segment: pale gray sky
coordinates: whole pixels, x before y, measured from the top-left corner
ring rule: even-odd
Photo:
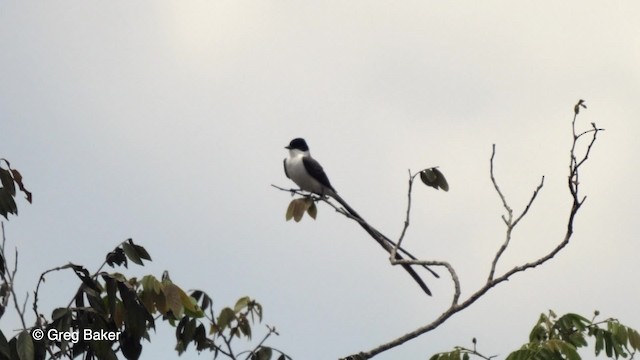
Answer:
[[[546,176],[545,187],[499,266],[501,271],[544,254],[562,239],[570,200],[566,187],[572,106],[582,97],[590,108],[579,117],[579,127],[594,122],[605,129],[581,178],[588,199],[578,218],[572,244],[545,266],[517,275],[440,328],[383,355],[378,359],[420,359],[478,338],[480,351],[503,356],[523,343],[539,314],[550,309],[590,314],[595,309],[640,329],[638,190],[640,63],[640,5],[633,1],[454,2],[434,1],[264,1],[0,2],[0,153],[22,172],[34,198],[33,206],[20,202],[20,215],[5,223],[9,244],[20,249],[19,291],[32,291],[42,271],[69,261],[96,268],[110,249],[129,236],[148,249],[154,260],[145,268],[133,267],[129,274],[170,272],[173,280],[186,288],[203,288],[221,307],[249,294],[265,306],[265,323],[276,326],[281,335],[270,342],[297,359],[335,359],[388,341],[434,319],[451,302],[451,280],[426,278],[435,295],[426,299],[403,271],[391,267],[384,252],[358,226],[321,204],[317,221],[284,222],[289,196],[268,185],[292,186],[282,171],[283,148],[293,137],[304,136],[340,194],[377,228],[393,238],[400,233],[405,209],[407,170],[439,165],[452,186],[449,194],[417,186],[406,246],[422,258],[449,261],[458,269],[464,297],[482,284],[504,235],[501,205],[487,175],[492,142],[497,144],[496,176],[513,207],[520,210],[542,176]],[[52,274],[42,290],[43,311],[67,302],[76,287],[73,274]],[[161,326],[152,344],[145,345],[144,360],[173,355],[173,329]],[[19,328],[15,317],[4,316],[2,330]],[[182,358],[197,358],[192,350]]]

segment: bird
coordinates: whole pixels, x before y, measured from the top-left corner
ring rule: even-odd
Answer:
[[[344,207],[357,221],[385,250],[391,254],[393,248],[396,244],[385,236],[366,223],[363,218],[340,197],[335,189],[331,184],[329,179],[320,163],[311,156],[309,148],[306,142],[303,138],[295,138],[285,147],[289,152],[289,156],[284,159],[284,167],[285,175],[301,188],[301,190],[305,191],[325,197],[330,197],[334,199]],[[405,264],[400,265],[411,275],[425,293],[431,297],[432,293],[422,279],[409,264]],[[400,251],[410,258],[416,261],[415,257],[400,247]],[[435,272],[426,266],[423,266],[436,277],[440,277]],[[400,254],[396,253],[396,260],[404,260]]]
[[[330,182],[320,163],[311,157],[308,145],[303,138],[295,138],[285,148],[289,150],[289,157],[284,159],[284,165],[285,175],[295,183],[303,190],[323,196],[337,197],[337,193]]]

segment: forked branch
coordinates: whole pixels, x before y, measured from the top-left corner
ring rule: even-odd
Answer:
[[[520,215],[514,220],[512,208],[507,203],[506,198],[500,189],[495,178],[494,173],[495,143],[492,147],[492,154],[490,160],[490,177],[495,189],[499,196],[507,213],[507,218],[502,214],[502,219],[507,227],[505,241],[501,246],[493,259],[489,276],[487,282],[491,282],[493,280],[497,264],[501,256],[507,248],[511,239],[512,232],[521,219],[525,216],[542,188],[544,184],[544,176],[542,176],[541,181],[534,191],[528,203]]]
[[[368,359],[437,328],[453,315],[463,310],[471,305],[495,286],[507,280],[515,274],[541,265],[550,260],[568,244],[573,234],[573,226],[575,218],[586,197],[580,198],[579,187],[579,170],[586,162],[590,154],[599,132],[604,130],[591,123],[591,129],[576,133],[576,119],[580,108],[586,108],[582,99],[575,107],[575,112],[572,123],[572,145],[570,151],[570,159],[568,179],[568,185],[572,200],[572,204],[568,216],[566,231],[560,243],[543,256],[530,262],[514,267],[500,275],[496,275],[497,264],[509,245],[512,238],[513,230],[529,211],[542,188],[544,184],[544,175],[533,192],[528,202],[519,215],[515,216],[512,208],[498,185],[494,172],[495,144],[493,145],[490,161],[490,176],[494,187],[506,211],[502,218],[506,226],[505,240],[501,245],[492,261],[490,271],[486,283],[464,300],[460,302],[461,286],[456,271],[448,262],[440,261],[419,260],[404,250],[401,246],[410,224],[411,198],[414,178],[420,173],[413,174],[409,173],[409,183],[407,197],[407,207],[405,221],[398,241],[394,243],[349,209],[338,207],[326,198],[317,198],[333,207],[336,211],[360,224],[373,238],[384,238],[386,243],[393,246],[389,260],[393,265],[435,267],[444,267],[451,277],[454,287],[454,295],[450,306],[431,322],[395,339],[369,350],[343,358],[344,360]],[[582,137],[591,135],[590,140],[583,153],[577,154],[576,144]],[[396,260],[397,251],[410,255],[408,259]],[[277,187],[278,189],[302,195],[310,196],[301,192]]]
[[[454,300],[449,308],[445,311],[432,322],[368,351],[359,353],[345,358],[350,360],[359,359],[369,359],[380,353],[400,345],[416,337],[435,329],[443,323],[450,317],[468,307],[485,294],[492,288],[500,283],[509,279],[512,275],[541,265],[551,259],[568,244],[573,234],[573,222],[586,197],[579,199],[579,170],[585,163],[595,143],[598,132],[604,130],[591,123],[592,128],[577,134],[575,128],[575,123],[580,107],[585,107],[582,100],[576,105],[576,109],[572,124],[572,132],[573,138],[570,153],[570,163],[568,181],[568,185],[572,200],[572,205],[569,212],[566,231],[560,243],[544,256],[536,260],[515,267],[499,276],[495,277],[496,266],[499,259],[509,245],[513,229],[528,212],[544,184],[544,176],[534,191],[523,211],[514,219],[513,211],[499,187],[495,178],[493,170],[495,151],[495,145],[493,146],[490,164],[490,171],[492,182],[508,215],[502,217],[507,226],[505,242],[502,244],[492,262],[491,271],[486,283],[462,302],[458,304],[459,284],[455,271],[448,268],[445,263],[411,260],[405,260],[400,263],[417,265],[428,264],[434,266],[446,266],[454,281],[455,291]],[[592,136],[586,150],[580,155],[576,154],[576,147],[578,139],[590,133]],[[409,217],[412,179],[410,174],[409,197],[407,215],[399,243],[403,240],[409,223]]]

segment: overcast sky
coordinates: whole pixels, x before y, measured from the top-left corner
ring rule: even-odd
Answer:
[[[581,176],[581,189],[588,198],[575,223],[575,234],[569,246],[544,266],[514,276],[436,330],[376,358],[383,359],[421,359],[457,345],[470,346],[474,336],[482,353],[503,356],[524,343],[539,314],[550,309],[589,315],[596,309],[640,330],[639,240],[640,70],[640,5],[634,1],[488,1],[256,1],[0,2],[0,154],[21,171],[34,197],[33,205],[19,200],[20,215],[5,223],[9,249],[19,248],[20,258],[17,287],[20,295],[33,290],[41,272],[70,261],[96,270],[107,252],[129,236],[149,250],[154,262],[125,272],[132,277],[169,270],[173,280],[185,289],[200,288],[211,294],[218,309],[247,294],[265,306],[265,323],[276,326],[281,335],[269,342],[297,359],[334,359],[374,347],[432,321],[449,305],[453,289],[450,279],[425,277],[435,296],[428,298],[401,269],[391,267],[383,250],[355,224],[321,203],[317,221],[285,222],[284,214],[291,197],[269,185],[294,186],[283,174],[284,147],[293,137],[304,137],[341,195],[380,231],[395,239],[401,231],[406,203],[407,171],[439,165],[452,189],[447,193],[418,185],[414,190],[412,220],[404,245],[420,258],[449,261],[458,270],[464,298],[485,282],[493,256],[504,239],[503,210],[489,179],[491,144],[497,144],[496,176],[513,209],[521,210],[543,174],[546,184],[497,268],[499,272],[544,255],[563,239],[571,199],[566,186],[573,106],[581,97],[589,107],[579,116],[578,127],[586,130],[592,121],[604,129]],[[68,302],[78,282],[70,272],[50,274],[41,291],[43,313]],[[172,330],[163,324],[142,353],[145,360],[174,355]],[[10,310],[0,325],[9,334],[21,326]],[[198,358],[192,350],[181,358]]]

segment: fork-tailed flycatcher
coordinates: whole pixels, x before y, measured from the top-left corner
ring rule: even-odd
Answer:
[[[310,154],[309,148],[305,140],[301,138],[295,138],[285,148],[289,150],[289,157],[284,159],[284,168],[286,176],[299,186],[302,190],[317,194],[321,196],[328,196],[333,198],[345,208],[358,222],[386,251],[391,252],[395,243],[383,235],[363,220],[361,216],[346,203],[338,194],[331,184],[327,176],[319,162],[312,158]],[[402,264],[402,267],[410,274],[423,290],[426,294],[431,295],[430,291],[424,282],[411,266],[407,264]],[[412,259],[417,259],[401,248],[398,249]],[[439,276],[425,265],[425,268],[437,277]],[[396,260],[403,260],[402,256],[396,253]]]

